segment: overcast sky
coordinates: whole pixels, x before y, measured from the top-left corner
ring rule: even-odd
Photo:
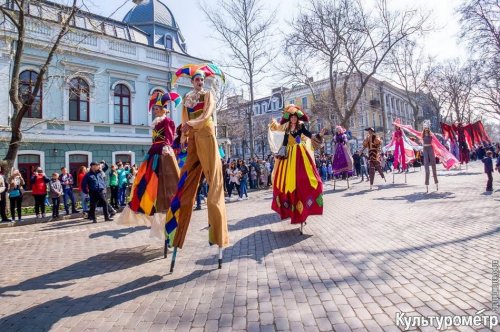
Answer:
[[[456,7],[461,2],[456,0],[389,0],[390,6],[399,8],[410,7],[419,7],[431,12],[434,23],[440,29],[428,36],[424,42],[426,52],[440,60],[457,57],[464,57],[465,51],[457,44],[458,24],[458,18],[455,13]],[[221,57],[218,51],[219,43],[210,37],[214,32],[204,15],[200,9],[200,0],[160,0],[170,8],[186,40],[189,53],[194,56],[209,59],[216,60]],[[115,12],[112,17],[118,20],[122,20],[126,13],[135,6],[131,0],[85,0],[91,11],[104,16],[108,16]],[[270,8],[277,8],[277,22],[280,29],[286,31],[286,23],[299,12],[300,4],[305,2],[301,0],[265,0],[266,5]],[[266,94],[276,84],[269,80],[265,83],[266,87],[259,88],[259,94]],[[58,2],[66,3],[70,0],[58,0]],[[212,0],[204,0],[208,3],[216,3]],[[115,10],[122,5],[121,9]]]

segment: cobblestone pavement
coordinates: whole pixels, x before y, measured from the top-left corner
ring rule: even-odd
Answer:
[[[486,178],[480,163],[474,163],[468,170],[441,172],[439,192],[424,193],[423,172],[409,173],[407,185],[402,174],[397,174],[395,185],[389,172],[387,185],[378,176],[372,192],[367,183],[354,178],[348,190],[345,182],[339,182],[335,192],[331,184],[326,184],[324,216],[309,218],[303,237],[299,234],[298,227],[281,221],[271,209],[270,191],[255,193],[249,201],[227,203],[231,245],[225,252],[223,269],[218,270],[216,264],[217,248],[207,246],[207,211],[195,211],[184,249],[179,251],[175,273],[168,274],[170,259],[163,260],[161,245],[150,240],[145,228],[122,228],[113,223],[73,220],[0,229],[0,331],[72,330],[119,331],[123,330],[154,331],[235,331],[239,330],[346,331],[398,331],[395,318],[398,311],[410,315],[474,315],[479,309],[491,309],[492,289],[492,259],[500,259],[500,230],[498,219],[500,208],[500,183],[498,174],[494,174],[496,191],[491,196],[484,193]],[[470,328],[452,327],[464,331],[474,330]],[[436,330],[428,327],[421,330]]]

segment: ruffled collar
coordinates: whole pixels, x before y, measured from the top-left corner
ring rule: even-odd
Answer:
[[[151,126],[153,128],[155,128],[157,124],[164,120],[167,116],[166,115],[162,115],[164,116],[157,117],[152,121]]]

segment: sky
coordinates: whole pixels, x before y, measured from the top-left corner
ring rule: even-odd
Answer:
[[[437,61],[458,57],[465,57],[464,47],[459,47],[457,35],[459,30],[458,17],[454,12],[461,1],[453,0],[388,0],[389,6],[400,9],[417,7],[430,12],[434,25],[438,30],[430,34],[422,41],[426,53],[435,57]],[[217,61],[221,56],[219,42],[211,37],[215,32],[200,9],[202,3],[215,4],[216,0],[160,0],[170,8],[186,40],[189,54],[198,57]],[[84,0],[91,12],[108,17],[113,13],[112,19],[122,20],[126,13],[135,6],[132,0]],[[283,33],[287,31],[287,23],[300,12],[300,7],[307,1],[301,0],[263,0],[269,10],[277,9],[277,26]],[[270,90],[280,84],[272,78],[265,81],[258,89],[257,94],[262,95],[269,94]],[[66,4],[69,0],[55,0]]]

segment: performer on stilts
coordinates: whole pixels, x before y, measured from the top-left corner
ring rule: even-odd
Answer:
[[[408,132],[421,140],[421,144],[423,145],[423,155],[425,170],[425,182],[428,193],[429,176],[430,178],[429,164],[432,168],[436,190],[438,190],[438,182],[436,170],[436,157],[439,159],[441,164],[448,170],[451,168],[456,166],[459,162],[455,156],[445,147],[441,144],[434,134],[430,130],[430,121],[426,119],[423,123],[424,130],[421,132],[416,130],[409,125],[399,125],[403,130]]]
[[[393,164],[394,168],[399,170],[399,165],[401,164],[402,171],[405,172],[407,168],[405,149],[404,148],[403,133],[400,127],[395,124],[394,130],[391,143],[389,145],[395,145],[394,152],[394,160]],[[400,120],[396,119],[396,123],[400,122]]]
[[[377,170],[386,183],[385,177],[381,167],[380,158],[380,149],[382,144],[381,140],[377,137],[373,128],[369,127],[364,130],[369,132],[363,143],[363,150],[368,148],[369,158],[368,156],[369,162],[369,170],[370,186],[371,190],[373,185],[375,174],[375,170]]]
[[[436,167],[436,158],[433,146],[433,139],[432,134],[430,130],[430,121],[426,119],[423,123],[422,141],[423,149],[423,158],[425,173],[425,180],[426,190],[428,193],[429,179],[430,175],[429,166],[431,166],[435,185],[436,185],[436,190],[438,190],[438,181]]]
[[[349,177],[353,175],[353,159],[350,151],[348,145],[348,138],[346,134],[346,130],[340,126],[335,127],[336,132],[334,138],[335,143],[332,161],[333,174],[334,178],[334,189],[336,180],[335,179],[339,176],[345,176],[349,188]]]
[[[393,123],[395,127],[391,142],[384,147],[383,150],[385,152],[394,149],[394,170],[399,167],[399,163],[401,163],[401,168],[404,173],[405,179],[405,183],[407,182],[406,178],[406,174],[408,167],[408,163],[415,159],[415,149],[420,149],[419,145],[408,138],[403,131],[401,127],[401,121],[398,117]],[[393,182],[394,184],[395,173],[394,171],[392,172],[393,178]]]
[[[132,198],[117,220],[118,224],[130,226],[146,225],[151,228],[150,236],[164,240],[164,221],[177,187],[179,179],[179,169],[174,152],[171,147],[175,133],[175,123],[167,116],[168,110],[168,104],[173,101],[175,105],[180,104],[181,100],[180,96],[173,92],[161,93],[157,92],[150,97],[149,109],[153,111],[156,116],[152,123],[152,144],[139,168],[132,187]]]
[[[287,106],[283,112],[283,116],[279,125],[275,120],[270,126],[271,131],[284,131],[282,143],[277,155],[274,168],[273,193],[272,209],[278,213],[282,220],[291,218],[291,224],[301,224],[300,234],[303,234],[303,226],[309,215],[323,215],[323,185],[315,164],[313,151],[311,144],[317,147],[321,146],[323,132],[314,136],[308,131],[304,124],[308,119],[307,115],[296,105],[291,104]]]
[[[184,243],[191,217],[196,194],[202,173],[203,172],[210,188],[208,193],[207,202],[209,230],[209,245],[215,244],[219,246],[218,264],[220,269],[222,264],[222,249],[229,244],[228,230],[224,195],[222,166],[215,134],[215,127],[213,119],[215,106],[215,98],[212,92],[204,89],[205,78],[218,76],[224,79],[224,75],[217,66],[210,64],[202,65],[187,65],[176,72],[173,84],[181,76],[190,77],[194,89],[185,95],[182,113],[182,134],[187,137],[187,156],[184,165],[181,170],[177,191],[167,214],[165,229],[168,245],[174,247],[170,271],[173,272],[177,252],[177,248],[182,248]]]

